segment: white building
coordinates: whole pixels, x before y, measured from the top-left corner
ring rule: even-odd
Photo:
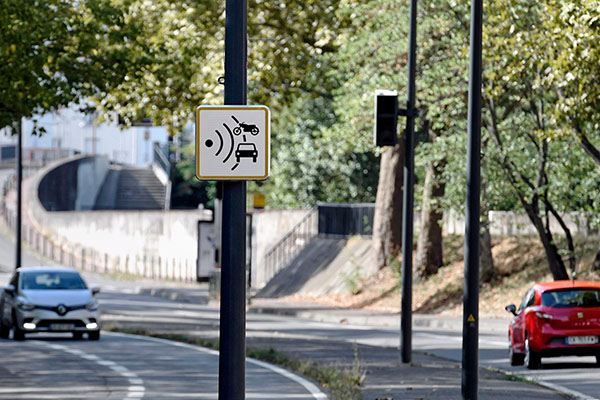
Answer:
[[[63,149],[72,150],[84,154],[91,154],[106,155],[111,161],[138,166],[146,166],[152,163],[154,142],[167,143],[168,134],[164,127],[133,127],[129,129],[122,130],[116,120],[95,124],[92,117],[80,112],[74,107],[60,109],[57,113],[47,114],[36,118],[39,127],[43,127],[47,132],[40,137],[31,135],[33,128],[33,120],[23,120],[23,149]],[[0,145],[16,144],[16,138],[12,137],[9,129],[3,129],[0,134]]]

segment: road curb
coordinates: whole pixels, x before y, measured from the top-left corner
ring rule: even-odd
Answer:
[[[350,309],[308,309],[300,307],[276,307],[250,306],[247,313],[260,314],[268,314],[295,317],[319,322],[336,323],[354,325],[395,328],[400,326],[400,314],[364,312],[364,310]],[[420,328],[431,328],[447,330],[462,330],[462,322],[459,318],[436,315],[425,315],[413,314],[413,327]],[[507,319],[485,319],[486,325],[490,326],[489,331],[506,331],[508,326]]]

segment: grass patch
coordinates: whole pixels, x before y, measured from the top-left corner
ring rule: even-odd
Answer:
[[[272,348],[265,349],[263,348],[247,347],[246,353],[248,357],[283,367],[318,382],[321,386],[328,389],[332,400],[362,400],[363,398],[360,388],[365,375],[360,365],[356,345],[354,355],[354,362],[352,368],[343,368],[333,365],[323,365],[307,359],[301,359],[289,356]],[[211,349],[218,350],[219,346],[218,340],[193,337],[178,333],[165,333],[153,331],[139,327],[125,327],[114,325],[110,325],[102,328],[107,331],[124,333],[159,338],[195,345]]]

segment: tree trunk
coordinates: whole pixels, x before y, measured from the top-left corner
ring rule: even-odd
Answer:
[[[480,227],[480,234],[479,238],[480,244],[480,282],[489,282],[494,278],[495,274],[492,252],[491,237],[489,227],[489,209],[487,201],[484,198],[481,204]]]
[[[402,229],[402,196],[404,151],[404,140],[400,139],[398,145],[386,148],[381,157],[379,177],[376,199],[372,242],[375,253],[375,262],[379,269],[389,265],[392,260],[401,251]]]
[[[531,206],[525,207],[528,216],[538,232],[540,238],[544,247],[550,270],[553,276],[554,280],[568,280],[569,278],[565,265],[558,251],[558,249],[554,243],[551,233],[545,228],[542,220],[538,213],[533,210]]]
[[[441,175],[445,164],[445,160],[428,162],[426,173],[420,219],[420,230],[418,239],[416,263],[416,275],[417,279],[423,279],[436,273],[443,264],[442,225],[443,212],[439,205],[439,200],[444,196],[445,188],[445,184],[442,179]]]
[[[479,267],[480,275],[480,282],[489,282],[495,277],[495,271],[493,263],[491,237],[489,229],[489,204],[487,194],[487,182],[483,179],[482,182],[480,216],[480,233],[479,237],[480,247],[480,263]],[[482,163],[486,162],[488,160],[482,160]]]

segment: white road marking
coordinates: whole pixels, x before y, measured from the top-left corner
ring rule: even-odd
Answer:
[[[119,365],[113,361],[103,359],[95,355],[86,353],[80,350],[70,348],[66,346],[38,341],[31,341],[31,342],[45,345],[53,349],[66,352],[70,354],[75,355],[89,361],[92,361],[98,364],[109,368],[115,372],[128,379],[129,383],[133,386],[128,386],[126,398],[143,398],[145,392],[145,388],[143,385],[143,380],[139,378],[136,373],[123,366]]]
[[[247,362],[272,371],[285,377],[303,386],[315,400],[327,400],[327,396],[315,385],[311,382],[302,377],[276,366],[250,358],[246,358]],[[164,339],[127,334],[111,332],[105,332],[105,335],[117,336],[135,338],[139,340],[143,340],[165,344],[189,349],[211,355],[218,356],[219,352],[214,350],[188,344],[184,343],[176,342]]]

